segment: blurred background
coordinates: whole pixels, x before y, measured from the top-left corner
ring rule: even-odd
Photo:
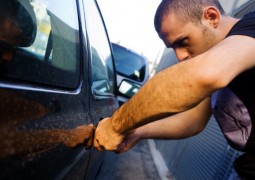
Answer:
[[[99,5],[106,25],[110,40],[110,41],[121,45],[135,51],[140,54],[144,56],[148,59],[150,66],[150,71],[153,69],[154,63],[157,58],[161,57],[164,48],[164,44],[159,38],[154,28],[154,16],[156,9],[160,2],[160,0],[98,0]]]
[[[176,63],[176,59],[174,53],[167,53],[172,49],[165,49],[163,42],[159,38],[154,28],[154,16],[157,8],[161,0],[98,0],[99,5],[106,25],[109,36],[111,42],[116,43],[135,51],[140,54],[144,56],[148,59],[149,63],[150,74],[151,76],[156,72],[172,64]],[[229,14],[233,13],[233,11],[242,5],[250,0],[219,0],[223,7],[225,11]],[[163,58],[165,62],[159,62]],[[160,67],[159,66],[157,71],[156,69],[159,63]]]

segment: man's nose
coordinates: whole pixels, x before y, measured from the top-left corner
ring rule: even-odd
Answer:
[[[189,59],[190,55],[189,54],[186,50],[182,49],[175,49],[176,56],[178,60],[179,61],[183,61]]]

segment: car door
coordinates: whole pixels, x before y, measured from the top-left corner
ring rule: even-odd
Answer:
[[[87,35],[89,46],[91,60],[90,63],[91,72],[91,76],[89,80],[91,88],[92,94],[90,97],[90,112],[94,122],[96,126],[99,121],[106,117],[110,117],[118,107],[118,103],[116,93],[116,76],[114,63],[110,44],[109,39],[101,13],[96,0],[84,0],[84,6],[86,23]],[[104,154],[92,149],[91,152],[91,161],[88,168],[87,173],[86,179],[93,179],[97,172],[101,164],[98,163]]]
[[[92,115],[94,122],[99,123],[97,122],[101,119],[109,116],[118,108],[118,104],[116,100],[116,80],[114,63],[110,44],[105,25],[96,1],[94,0],[84,0],[85,5],[84,7],[85,11],[86,23],[88,46],[90,54],[90,60],[91,76],[89,80],[91,88],[92,93],[92,97],[90,99],[90,111]]]
[[[86,76],[87,78],[88,87],[90,88],[89,103],[88,102],[89,113],[95,126],[100,122],[103,118],[111,116],[115,110],[119,107],[116,94],[116,77],[114,61],[113,62],[111,47],[109,41],[109,39],[101,13],[97,3],[95,0],[84,0],[80,2],[80,6],[82,13],[84,12],[84,17],[80,18],[85,21],[84,34],[86,34],[87,51],[88,53],[86,59],[89,59],[87,66],[89,67],[89,76]],[[97,174],[100,169],[102,161],[104,157],[104,152],[99,152],[92,148],[90,152],[90,157],[86,173],[85,179],[95,179]],[[64,178],[67,179],[73,179],[77,174],[81,174],[82,169],[73,167],[70,174]],[[84,166],[87,162],[82,158],[77,162],[77,166]]]
[[[91,152],[91,150],[85,150],[84,145],[76,141],[92,134],[87,124],[97,124],[99,119],[111,115],[118,106],[114,93],[115,85],[114,68],[111,57],[111,50],[107,49],[109,44],[105,29],[103,42],[106,46],[101,46],[100,39],[93,43],[93,37],[90,36],[91,32],[86,29],[85,20],[91,12],[84,12],[84,3],[95,1],[55,0],[3,0],[1,6],[1,18],[8,18],[1,22],[17,24],[17,29],[7,29],[14,26],[2,26],[2,31],[4,27],[10,36],[13,31],[14,35],[1,40],[0,47],[0,142],[0,179],[84,179],[88,170],[88,164],[93,162],[90,167],[94,168],[91,172],[95,171],[102,160],[101,154]],[[94,59],[103,54],[104,58],[100,59],[104,67],[105,74],[94,75],[100,66]]]

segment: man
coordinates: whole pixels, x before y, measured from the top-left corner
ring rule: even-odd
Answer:
[[[189,137],[202,131],[206,125],[212,113],[213,112],[229,143],[232,147],[247,152],[236,161],[236,169],[240,176],[247,178],[254,177],[255,169],[255,160],[254,156],[255,148],[255,134],[252,125],[255,121],[255,90],[251,85],[254,80],[254,73],[255,59],[254,55],[255,47],[255,13],[251,13],[239,20],[226,15],[217,0],[163,0],[160,4],[155,15],[155,20],[154,22],[156,31],[167,47],[173,48],[180,62],[164,70],[156,75],[142,87],[138,93],[114,113],[112,117],[102,120],[96,129],[94,141],[94,147],[99,150],[112,150],[120,153],[128,150],[140,140],[145,138],[178,139]]]

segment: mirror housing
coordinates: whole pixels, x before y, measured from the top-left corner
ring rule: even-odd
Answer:
[[[141,85],[137,83],[130,81],[126,79],[123,79],[120,84],[118,88],[118,96],[120,105],[121,105],[129,99],[138,92],[141,87]]]
[[[149,63],[147,58],[142,55],[135,52],[125,47],[115,43],[111,43],[112,47],[114,63],[115,63],[116,72],[117,88],[118,86],[117,92],[119,104],[121,105],[131,98],[140,88],[141,86],[145,84],[149,78]]]

